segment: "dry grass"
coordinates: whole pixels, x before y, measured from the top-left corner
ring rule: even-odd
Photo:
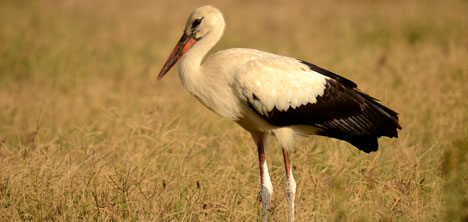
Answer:
[[[144,220],[167,221],[257,221],[260,215],[260,205],[257,199],[259,184],[256,150],[248,134],[234,124],[209,112],[185,91],[173,71],[162,81],[156,82],[156,75],[182,31],[186,17],[193,8],[206,3],[191,1],[160,2],[156,1],[26,1],[2,0],[0,6],[0,221],[84,221],[131,221]],[[296,217],[297,221],[468,221],[468,215],[468,41],[467,1],[305,1],[292,3],[284,1],[225,1],[212,3],[224,11],[228,26],[224,37],[216,48],[250,47],[298,57],[328,68],[357,82],[362,90],[375,96],[400,113],[403,129],[398,140],[381,139],[381,151],[367,155],[342,142],[319,138],[309,138],[300,141],[292,155],[295,177],[298,183]],[[274,221],[283,221],[287,218],[282,161],[277,144],[272,144],[268,157],[275,193],[273,198],[271,216]]]

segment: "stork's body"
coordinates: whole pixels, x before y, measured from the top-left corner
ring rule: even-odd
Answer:
[[[378,147],[377,138],[382,136],[397,137],[397,129],[400,129],[397,114],[379,103],[374,99],[358,90],[356,84],[349,80],[312,64],[296,59],[277,55],[253,49],[231,49],[220,51],[205,58],[206,53],[221,39],[225,26],[222,14],[216,9],[210,6],[204,6],[195,10],[189,17],[184,34],[161,71],[158,78],[162,78],[180,58],[178,70],[180,79],[187,90],[209,109],[222,116],[231,119],[250,132],[257,146],[259,155],[263,217],[265,221],[271,197],[273,191],[265,159],[264,144],[267,135],[273,135],[279,140],[283,150],[286,172],[286,192],[288,199],[290,221],[294,220],[294,201],[296,185],[290,168],[288,152],[293,146],[295,135],[321,135],[346,141],[366,152],[376,151]]]

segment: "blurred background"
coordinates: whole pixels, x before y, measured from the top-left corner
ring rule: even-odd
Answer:
[[[380,99],[382,103],[399,112],[402,128],[399,139],[381,139],[379,152],[367,155],[340,141],[312,137],[300,141],[291,156],[297,182],[296,221],[468,221],[468,101],[465,97],[468,92],[468,1],[457,0],[373,1],[280,1],[247,1],[69,0],[1,0],[0,8],[0,221],[85,220],[114,221],[259,221],[262,207],[257,197],[260,187],[256,149],[248,134],[233,123],[209,112],[183,89],[174,69],[161,81],[156,81],[157,74],[182,33],[187,17],[194,8],[208,3],[223,11],[227,25],[224,37],[212,51],[234,47],[253,48],[302,59],[328,69],[356,82],[361,90]],[[282,160],[278,145],[273,141],[267,155],[274,187],[271,215],[272,221],[285,221],[287,217]]]

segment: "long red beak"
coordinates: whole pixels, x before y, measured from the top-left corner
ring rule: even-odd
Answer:
[[[177,62],[193,45],[197,40],[195,39],[191,36],[186,35],[185,32],[184,33],[173,50],[163,67],[160,72],[158,76],[158,80],[160,80]]]

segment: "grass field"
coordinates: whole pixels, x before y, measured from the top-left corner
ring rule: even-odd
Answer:
[[[259,174],[256,150],[249,134],[233,123],[208,111],[184,90],[174,70],[161,81],[156,81],[156,76],[182,32],[187,15],[196,7],[208,3],[203,1],[185,1],[63,0],[1,0],[0,5],[0,221],[259,221],[262,205],[258,202]],[[402,128],[399,139],[380,139],[380,151],[368,155],[343,142],[315,137],[300,140],[291,154],[297,186],[296,221],[468,221],[468,70],[468,1],[306,1],[264,1],[229,1],[209,2],[224,11],[227,26],[225,36],[214,50],[235,47],[254,48],[299,58],[329,69],[357,82],[362,90],[378,98],[385,104],[399,112]],[[267,153],[274,189],[270,218],[274,221],[286,221],[287,207],[283,189],[285,180],[281,153],[277,143],[273,143]]]

